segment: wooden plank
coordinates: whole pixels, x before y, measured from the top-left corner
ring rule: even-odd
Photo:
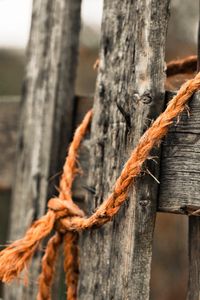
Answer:
[[[190,217],[189,218],[189,236],[188,240],[189,258],[189,273],[188,290],[187,299],[190,300],[200,299],[200,255],[199,257],[200,249],[200,218],[199,218],[192,216]],[[199,72],[200,70],[200,0],[199,3],[199,14],[198,35],[198,53],[197,68],[197,72]],[[199,189],[199,207],[200,205],[200,187]],[[198,107],[200,108],[200,102]],[[193,162],[197,164],[197,161]],[[199,98],[200,101],[200,95],[198,98]],[[199,134],[199,138],[200,140],[200,136]]]
[[[149,124],[151,119],[156,117],[161,111],[164,103],[164,55],[165,39],[168,16],[168,7],[169,1],[144,1],[115,0],[104,2],[100,56],[100,63],[94,107],[94,116],[92,126],[92,136],[90,144],[90,164],[88,185],[90,189],[85,206],[89,214],[98,206],[109,193],[127,158],[140,137]],[[97,230],[93,230],[83,233],[81,245],[79,296],[80,300],[89,299],[132,299],[149,299],[149,293],[152,247],[152,240],[156,210],[157,190],[157,183],[152,177],[147,175],[138,179],[135,186],[131,191],[126,203],[112,222]],[[157,176],[159,166],[152,164],[147,166]]]
[[[25,230],[34,220],[42,215],[46,209],[46,201],[49,194],[55,193],[54,183],[51,180],[51,188],[49,188],[49,178],[60,170],[64,159],[66,146],[71,137],[72,122],[74,106],[73,102],[75,77],[77,61],[78,44],[80,25],[80,0],[76,0],[72,1],[68,0],[43,0],[45,1],[35,0],[33,4],[32,23],[30,39],[27,54],[27,63],[25,79],[22,97],[22,106],[20,122],[17,156],[17,163],[15,175],[15,183],[13,189],[13,194],[11,214],[11,220],[10,241],[22,236]],[[15,299],[35,299],[37,291],[37,278],[40,271],[40,264],[41,252],[34,257],[33,262],[29,275],[30,279],[28,289],[21,284],[17,283],[5,288],[5,292],[4,299],[8,300]]]
[[[200,151],[200,92],[197,92],[193,97],[188,104],[189,114],[187,110],[181,115],[180,120],[175,120],[167,135],[162,144],[162,155],[160,177],[159,200],[159,205],[158,209],[162,211],[180,213],[184,214],[200,208]]]

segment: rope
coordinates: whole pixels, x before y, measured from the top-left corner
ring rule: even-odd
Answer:
[[[196,72],[197,66],[197,56],[193,55],[195,56],[190,56],[183,59],[178,60],[174,60],[168,63],[167,65],[167,69],[166,73],[168,77],[171,76],[184,73],[192,73]]]
[[[42,271],[39,277],[39,291],[37,296],[37,300],[48,300],[50,299],[51,289],[52,282],[55,271],[55,265],[56,259],[58,255],[59,246],[61,245],[62,241],[62,235],[58,232],[48,241],[45,254],[43,257],[42,262]]]
[[[159,144],[160,140],[164,137],[173,121],[184,109],[187,102],[194,92],[200,88],[200,72],[194,78],[186,82],[180,89],[175,97],[171,100],[163,113],[158,117],[147,131],[143,135],[130,156],[114,186],[111,194],[97,209],[91,217],[86,217],[83,211],[73,202],[71,190],[74,179],[78,172],[76,165],[79,147],[89,127],[92,116],[92,111],[88,111],[81,124],[77,129],[69,149],[69,152],[64,165],[59,187],[59,196],[49,200],[47,213],[33,224],[22,239],[16,241],[0,252],[0,279],[4,282],[8,282],[18,277],[22,270],[27,267],[39,244],[54,228],[56,232],[54,236],[48,242],[45,253],[42,260],[42,270],[39,279],[39,288],[37,300],[51,300],[51,288],[55,267],[55,263],[59,247],[64,240],[64,252],[65,256],[64,263],[64,269],[66,273],[67,297],[68,300],[76,300],[77,296],[78,268],[79,264],[78,257],[78,235],[79,231],[102,225],[110,221],[120,208],[125,201],[130,187],[134,182],[135,178],[140,174],[143,164],[148,157],[153,147]]]

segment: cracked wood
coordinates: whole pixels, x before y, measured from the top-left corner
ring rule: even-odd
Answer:
[[[100,61],[94,105],[94,116],[92,124],[92,133],[90,145],[90,164],[88,185],[96,194],[89,192],[85,206],[89,214],[99,205],[108,194],[114,183],[131,151],[149,124],[151,119],[156,117],[162,110],[164,102],[164,92],[165,66],[164,62],[166,29],[169,11],[168,6],[170,1],[132,1],[106,0],[104,4],[100,53]],[[149,294],[152,248],[152,240],[157,202],[157,184],[151,176],[143,174],[137,181],[135,187],[131,190],[126,203],[112,222],[99,229],[83,233],[81,244],[79,299],[84,300],[113,299],[117,300],[126,299],[149,299]],[[152,164],[147,166],[157,177],[158,171],[158,166]]]
[[[25,79],[22,96],[21,111],[15,180],[13,191],[10,227],[10,235],[9,240],[14,240],[23,236],[24,232],[34,220],[44,214],[46,207],[46,201],[49,194],[56,193],[55,189],[49,189],[50,177],[60,171],[64,160],[66,146],[71,137],[73,110],[74,86],[77,61],[78,43],[80,24],[80,0],[62,0],[58,1],[54,0],[34,0],[33,4],[32,21],[31,31],[27,54],[27,62]],[[15,284],[5,288],[4,299],[8,300],[17,299],[35,299],[37,290],[37,278],[40,271],[40,264],[41,252],[34,257],[32,267],[30,273],[30,279],[28,287],[24,287],[23,284]],[[60,143],[63,143],[62,150],[60,152]],[[54,187],[53,181],[50,185]]]

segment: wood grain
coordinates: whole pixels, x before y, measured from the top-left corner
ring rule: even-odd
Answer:
[[[156,117],[162,110],[164,102],[164,53],[169,1],[132,1],[106,0],[104,4],[100,53],[100,64],[94,106],[94,116],[92,126],[92,135],[90,145],[90,163],[88,184],[90,191],[87,197],[86,205],[89,214],[99,205],[108,194],[121,170],[124,163],[140,137],[149,124],[151,119]],[[131,191],[126,203],[112,222],[99,229],[83,233],[81,244],[81,261],[79,291],[79,299],[84,300],[113,299],[117,300],[126,299],[149,299],[149,293],[152,247],[152,240],[156,210],[157,190],[157,184],[152,177],[143,175],[137,182],[135,187]],[[152,165],[147,167],[156,175],[158,171],[158,166]]]
[[[61,170],[65,154],[66,147],[71,137],[72,124],[74,105],[73,100],[79,36],[80,24],[80,0],[62,0],[58,1],[54,0],[35,0],[33,4],[32,21],[31,31],[27,54],[26,74],[22,93],[21,112],[17,156],[17,161],[13,191],[10,226],[10,235],[9,239],[13,240],[22,236],[25,230],[34,220],[43,215],[46,208],[46,202],[48,195],[56,192],[52,180],[50,189],[49,186],[51,176]],[[17,283],[5,288],[4,299],[8,300],[15,299],[35,299],[37,291],[37,278],[40,271],[40,260],[42,252],[33,257],[33,263],[30,272],[30,279],[28,289],[21,284]]]
[[[200,220],[198,216],[198,218],[193,216],[189,217],[189,237],[188,241],[189,257],[189,277],[188,292],[187,299],[190,300],[200,299],[200,255],[199,257],[200,249]],[[197,51],[198,55],[197,62],[197,72],[199,72],[200,70],[200,0],[199,3],[199,13],[198,36],[198,47]],[[197,156],[195,156],[195,163],[197,168],[200,167],[198,160],[200,158],[197,154]],[[200,138],[200,131],[195,132],[193,129],[192,132],[194,131],[198,136],[195,138],[197,142]],[[200,207],[200,187],[199,189],[199,209]],[[197,122],[196,126],[199,130],[200,128],[200,127]],[[200,98],[200,93],[197,97],[198,101]],[[195,175],[195,177],[195,183],[197,180]],[[200,109],[200,102],[198,108]],[[196,150],[197,147],[193,148]],[[193,179],[194,176],[190,177]],[[199,168],[198,170],[197,174],[199,172]],[[193,151],[194,153],[197,151]],[[196,142],[195,145],[196,147]]]
[[[180,213],[190,213],[200,207],[200,150],[200,121],[199,117],[200,109],[200,94],[198,91],[189,102],[188,105],[188,109],[180,116],[179,120],[174,120],[174,123],[163,142],[162,147],[161,172],[160,175],[159,200],[159,205],[158,209],[161,211]]]

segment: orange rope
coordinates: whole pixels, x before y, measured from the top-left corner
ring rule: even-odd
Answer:
[[[193,55],[194,56],[190,56],[183,59],[170,61],[167,65],[167,69],[166,73],[168,77],[171,76],[183,73],[192,73],[196,72],[197,66],[197,56]]]
[[[69,152],[64,165],[63,169],[63,173],[61,177],[59,189],[60,190],[59,197],[52,199],[48,202],[48,206],[53,207],[54,211],[61,212],[63,205],[63,201],[65,204],[69,204],[68,213],[75,215],[79,215],[84,216],[84,213],[73,203],[72,199],[71,190],[73,181],[78,171],[76,167],[76,163],[78,150],[80,146],[81,141],[86,133],[88,127],[92,116],[92,112],[90,110],[86,115],[80,126],[76,130],[72,144],[70,145]],[[77,295],[77,289],[79,265],[78,260],[78,233],[67,232],[64,237],[64,251],[65,257],[64,264],[64,268],[66,275],[67,295],[67,299],[71,300],[75,300]],[[52,275],[50,278],[49,273],[54,274],[54,267],[56,256],[54,253],[56,252],[59,245],[55,247],[55,243],[50,242],[47,245],[45,254],[43,258],[42,265],[42,272],[39,277],[39,281],[38,300],[42,300],[51,299],[51,295]],[[52,258],[52,252],[53,254],[55,258]],[[56,237],[57,233],[53,236]]]
[[[100,226],[107,222],[116,214],[120,207],[126,199],[128,189],[136,176],[140,174],[144,162],[148,157],[150,152],[155,145],[157,145],[166,134],[170,125],[173,123],[173,119],[179,115],[184,109],[186,103],[193,93],[200,88],[200,73],[198,73],[194,79],[189,80],[184,84],[182,86],[178,92],[169,103],[165,111],[158,117],[147,131],[143,135],[139,141],[138,144],[131,154],[115,184],[113,191],[109,197],[102,203],[93,215],[87,218],[84,218],[77,216],[62,218],[59,223],[60,227],[60,230],[74,230],[78,231],[96,226]]]
[[[77,287],[78,283],[79,267],[79,256],[78,251],[79,253],[78,244],[78,239],[79,237],[78,232],[67,232],[66,236],[65,234],[64,249],[65,256],[64,263],[64,270],[66,274],[66,278],[67,294],[67,299],[74,300],[78,299],[77,298]]]
[[[56,232],[54,236],[50,239],[47,245],[45,254],[42,261],[42,272],[39,278],[39,289],[37,299],[40,300],[51,299],[51,285],[54,272],[56,256],[64,234],[64,249],[65,255],[64,268],[66,273],[67,295],[67,300],[75,300],[77,297],[78,265],[78,248],[77,243],[79,231],[96,226],[100,226],[111,220],[111,219],[118,211],[126,199],[129,188],[141,171],[143,163],[148,157],[153,147],[159,144],[159,142],[166,134],[170,125],[173,123],[173,119],[179,115],[184,109],[187,102],[194,92],[200,88],[200,72],[195,77],[195,78],[186,82],[181,88],[175,97],[169,103],[166,109],[154,122],[148,130],[144,133],[135,149],[134,149],[115,184],[112,192],[108,198],[103,202],[92,216],[88,217],[84,217],[84,212],[73,202],[71,193],[72,183],[78,171],[76,167],[77,154],[80,144],[88,129],[92,116],[92,111],[88,112],[80,125],[75,132],[74,138],[70,146],[68,156],[65,162],[59,188],[59,194],[58,198],[53,198],[48,201],[48,212],[33,224],[22,239],[15,242],[0,252],[0,279],[4,282],[9,282],[18,276],[23,269],[27,267],[41,240],[44,238],[55,228]]]
[[[61,245],[62,241],[62,236],[58,231],[48,242],[45,253],[42,260],[42,271],[39,277],[39,288],[37,298],[37,300],[50,300],[52,282],[55,271],[55,264],[58,253],[59,247]]]

